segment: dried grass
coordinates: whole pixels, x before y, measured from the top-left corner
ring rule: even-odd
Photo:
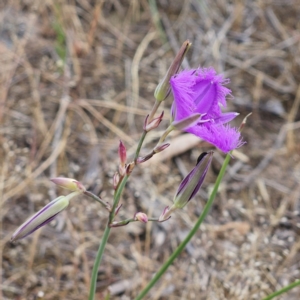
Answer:
[[[0,2],[0,138],[1,278],[0,299],[86,299],[93,262],[107,217],[99,205],[83,197],[73,202],[69,209],[52,223],[30,237],[13,244],[8,241],[16,227],[51,199],[65,192],[54,188],[48,180],[50,176],[62,175],[82,181],[106,200],[111,201],[111,181],[115,170],[118,139],[123,139],[132,155],[144,118],[153,104],[153,92],[183,40],[188,39],[194,44],[183,67],[213,66],[232,80],[230,86],[235,97],[228,108],[242,113],[237,125],[248,112],[254,111],[243,133],[247,143],[232,162],[210,215],[198,233],[150,294],[147,299],[260,299],[267,294],[299,278],[300,246],[300,157],[299,120],[300,44],[299,1],[227,1],[223,0],[157,1],[157,15],[152,1],[111,1],[15,0]],[[201,193],[184,211],[163,224],[134,224],[113,230],[99,273],[97,298],[102,300],[109,291],[112,299],[132,299],[184,237],[200,213],[223,160],[222,154],[216,153],[212,169]],[[120,217],[128,217],[140,210],[156,216],[170,203],[181,179],[192,166],[198,154],[210,146],[200,142],[182,151],[174,149],[164,160],[135,171],[124,194]],[[53,24],[59,24],[66,35],[66,62],[64,67],[56,49],[59,34]],[[298,299],[299,287],[280,298]],[[148,151],[158,136],[156,132],[145,141]],[[164,105],[167,110],[172,103],[169,98]]]

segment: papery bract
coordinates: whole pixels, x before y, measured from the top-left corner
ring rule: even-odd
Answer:
[[[175,122],[177,122],[187,118],[191,115],[198,113],[202,115],[196,123],[184,129],[184,131],[192,133],[214,145],[223,151],[228,152],[242,145],[240,134],[236,128],[232,128],[225,124],[235,118],[239,114],[234,112],[226,113],[222,113],[220,106],[226,106],[226,96],[232,92],[223,85],[230,81],[222,77],[222,75],[218,75],[213,68],[203,69],[199,68],[182,72],[172,77],[170,81],[171,86],[174,97],[174,102],[172,108],[172,115]]]

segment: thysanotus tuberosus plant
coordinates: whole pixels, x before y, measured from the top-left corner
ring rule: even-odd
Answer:
[[[210,196],[203,210],[196,223],[187,236],[146,286],[135,299],[142,299],[155,284],[185,247],[196,232],[208,213],[212,205],[221,181],[231,157],[232,150],[241,147],[244,143],[240,134],[242,128],[246,121],[246,117],[239,129],[227,124],[239,114],[235,112],[222,113],[222,107],[226,107],[226,97],[232,93],[225,85],[230,81],[225,79],[212,68],[202,68],[180,71],[181,63],[191,44],[188,40],[183,44],[162,81],[158,85],[154,94],[155,100],[152,109],[145,119],[140,139],[137,144],[136,151],[134,157],[128,159],[124,143],[120,140],[118,153],[119,159],[119,165],[113,178],[114,196],[110,203],[105,202],[98,196],[89,191],[78,180],[67,178],[51,178],[53,183],[72,192],[66,196],[61,196],[53,200],[22,224],[12,235],[12,241],[26,237],[55,218],[59,213],[70,205],[71,200],[79,195],[89,197],[99,202],[108,214],[106,226],[100,242],[91,277],[89,300],[95,299],[95,295],[98,271],[109,236],[111,230],[117,230],[117,227],[124,226],[132,222],[167,222],[174,212],[183,208],[196,196],[204,181],[213,158],[213,151],[200,153],[194,167],[180,184],[174,196],[173,203],[154,216],[148,216],[143,212],[138,212],[124,220],[119,220],[118,213],[122,207],[120,203],[122,193],[134,168],[148,160],[166,149],[170,144],[165,141],[170,132],[174,130],[179,130],[191,133],[208,142],[227,154]],[[171,109],[171,117],[169,125],[159,139],[156,145],[149,153],[141,154],[143,144],[148,132],[156,129],[161,123],[164,113],[157,114],[157,110],[161,104],[171,93],[174,99]],[[296,285],[285,287],[285,290],[269,295],[269,300]]]

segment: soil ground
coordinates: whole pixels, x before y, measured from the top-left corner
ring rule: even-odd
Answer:
[[[125,143],[130,157],[134,154],[136,144],[141,134],[143,123],[154,102],[153,93],[183,41],[188,39],[193,43],[182,68],[213,67],[231,81],[228,87],[233,91],[226,110],[241,113],[231,124],[238,126],[246,115],[253,112],[242,134],[246,144],[235,152],[213,207],[201,229],[145,299],[259,299],[293,281],[300,278],[300,134],[300,4],[298,0],[278,1],[226,0],[186,0],[182,1],[62,0],[1,0],[0,5],[0,140],[1,276],[0,299],[87,299],[93,261],[107,220],[107,214],[98,203],[84,197],[75,198],[69,207],[51,223],[29,237],[12,244],[10,238],[15,229],[30,216],[52,199],[68,192],[56,188],[48,179],[57,176],[76,178],[108,202],[112,200],[112,178],[118,163],[117,151],[120,138]],[[224,159],[224,153],[215,150],[213,163],[201,192],[191,203],[165,223],[132,224],[113,230],[99,272],[96,299],[104,299],[109,292],[112,299],[133,299],[185,236],[201,212]],[[142,211],[151,216],[159,216],[166,205],[170,205],[181,180],[194,165],[199,154],[212,146],[181,133],[175,133],[169,139],[171,146],[169,150],[134,171],[122,198],[123,206],[118,217],[122,219],[133,216],[135,212]],[[168,123],[172,96],[162,103],[166,115],[159,129],[147,137],[142,153],[150,151]],[[299,287],[277,299],[299,300]]]

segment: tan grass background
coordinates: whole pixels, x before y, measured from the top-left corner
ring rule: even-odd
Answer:
[[[208,67],[212,66],[231,80],[230,87],[234,93],[227,109],[242,114],[234,121],[237,126],[246,114],[253,112],[243,133],[246,144],[235,153],[212,210],[204,224],[183,253],[146,298],[151,299],[261,299],[268,294],[299,278],[300,258],[300,140],[299,136],[300,120],[300,2],[296,0],[233,0],[175,0],[110,0],[44,0],[1,0],[0,5],[0,211],[1,240],[0,244],[1,272],[0,299],[87,299],[91,269],[107,217],[99,204],[83,197],[74,200],[68,209],[53,222],[29,237],[14,244],[9,241],[14,230],[27,218],[55,197],[66,193],[50,184],[49,178],[56,176],[74,177],[107,200],[112,201],[112,177],[116,169],[118,140],[122,138],[131,156],[141,132],[143,121],[153,104],[153,91],[183,41],[189,39],[193,45],[182,68]],[[99,272],[96,299],[104,299],[109,292],[112,299],[133,299],[194,224],[203,207],[224,158],[217,150],[209,175],[201,192],[182,212],[174,215],[170,221],[160,224],[133,224],[113,230]],[[136,169],[124,193],[120,218],[130,217],[138,210],[157,217],[166,205],[170,204],[179,183],[192,167],[198,155],[211,147],[187,135],[176,133],[170,139],[173,145],[170,151],[146,166]],[[158,131],[148,135],[143,153],[149,151],[166,125],[172,100],[170,96],[164,103],[165,119]],[[300,289],[296,289],[277,299],[299,300]]]

